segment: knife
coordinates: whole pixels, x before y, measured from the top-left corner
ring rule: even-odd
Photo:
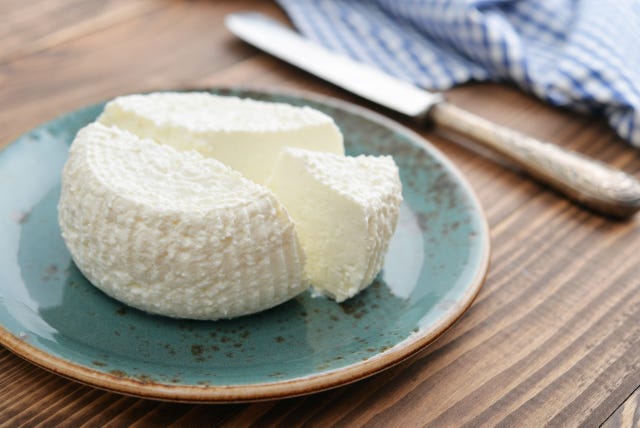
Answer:
[[[432,93],[390,76],[370,66],[357,62],[333,52],[303,37],[284,25],[262,14],[254,12],[243,12],[226,15],[225,22],[227,28],[238,37],[270,54],[364,98],[422,122],[429,120],[437,126],[448,129],[478,142],[497,153],[531,176],[561,192],[573,200],[602,214],[620,218],[631,217],[640,207],[640,182],[632,176],[586,156],[547,142],[543,142],[475,115],[447,102],[441,94]]]

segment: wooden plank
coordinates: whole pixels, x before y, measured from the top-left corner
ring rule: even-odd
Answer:
[[[603,425],[603,428],[634,428],[640,426],[640,389],[636,389],[634,393],[626,399],[622,405],[609,417]]]
[[[3,18],[3,24],[0,28],[0,63],[11,61],[21,56],[35,53],[72,39],[101,30],[122,21],[146,14],[152,10],[167,6],[167,1],[139,0],[88,0],[50,1],[39,0],[31,2],[23,2],[17,7],[9,7],[5,4],[0,10],[0,14]],[[44,14],[48,19],[42,19]]]

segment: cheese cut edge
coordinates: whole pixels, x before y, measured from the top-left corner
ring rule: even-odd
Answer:
[[[390,156],[371,156],[341,157],[329,154],[290,148],[282,152],[277,168],[267,184],[286,207],[295,223],[302,247],[307,257],[306,272],[313,287],[320,292],[340,302],[352,297],[371,284],[382,267],[388,246],[397,224],[402,197],[402,189],[397,166]]]

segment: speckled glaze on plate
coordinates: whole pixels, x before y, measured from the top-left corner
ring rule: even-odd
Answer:
[[[89,283],[76,268],[59,234],[56,208],[59,195],[60,175],[70,144],[77,130],[95,119],[102,109],[102,104],[72,112],[28,132],[0,153],[0,343],[20,356],[51,371],[99,388],[155,399],[198,402],[246,401],[294,396],[319,391],[358,380],[382,370],[419,351],[450,327],[467,309],[481,287],[488,268],[489,236],[486,220],[472,190],[451,163],[416,134],[382,116],[350,104],[307,94],[283,94],[247,89],[218,89],[214,92],[315,107],[333,116],[344,134],[348,154],[391,154],[400,168],[404,199],[399,224],[380,275],[369,289],[342,304],[304,294],[272,310],[232,320],[212,322],[177,320],[148,314],[127,307],[103,294]]]

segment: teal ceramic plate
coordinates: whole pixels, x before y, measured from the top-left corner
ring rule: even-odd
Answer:
[[[377,114],[346,103],[304,94],[284,94],[238,89],[222,89],[218,92],[301,105],[307,104],[329,113],[343,130],[348,154],[391,154],[399,165],[404,197],[399,224],[380,275],[369,289],[342,304],[304,294],[271,310],[233,320],[213,322],[177,320],[147,314],[122,305],[93,287],[77,270],[60,236],[56,209],[60,187],[60,176],[70,143],[78,129],[95,119],[102,109],[102,103],[67,114],[23,135],[0,153],[0,343],[18,355],[53,372],[96,387],[147,398],[200,402],[244,401],[292,396],[328,389],[372,375],[421,350],[454,323],[469,306],[482,285],[488,267],[489,235],[484,215],[470,187],[446,158],[413,132]]]

